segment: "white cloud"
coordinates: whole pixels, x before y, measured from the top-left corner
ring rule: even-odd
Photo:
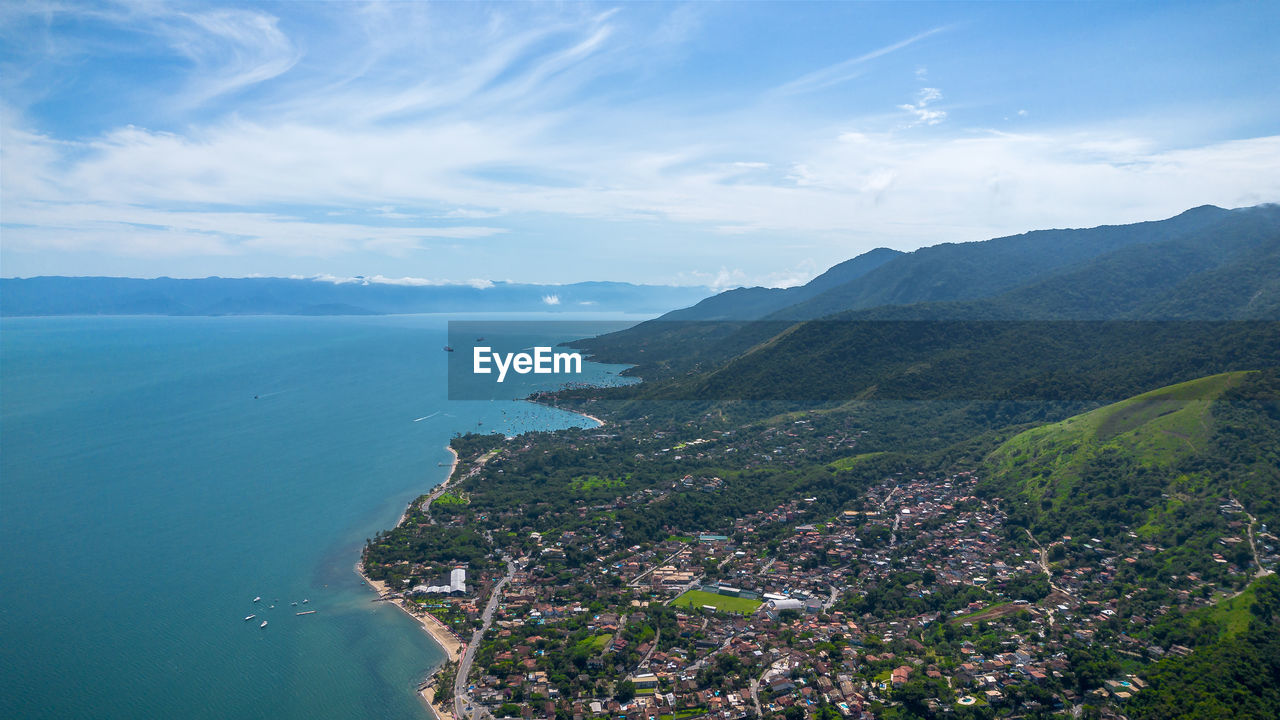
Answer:
[[[695,270],[678,273],[676,284],[705,286],[716,292],[742,287],[786,288],[805,284],[818,274],[818,266],[812,259],[805,259],[790,269],[778,270],[756,275],[749,274],[741,268],[732,268],[722,267],[716,272]]]
[[[776,88],[774,92],[780,95],[792,95],[817,91],[856,78],[864,72],[862,66],[870,61],[902,49],[930,36],[945,31],[947,27],[936,27],[908,38],[809,73]]]
[[[916,118],[913,124],[937,125],[946,119],[947,115],[945,111],[927,108],[930,104],[942,98],[941,92],[935,88],[927,87],[921,89],[917,94],[916,103],[899,105],[899,109],[905,110]]]
[[[308,277],[297,275],[290,275],[290,279],[307,279],[319,282],[329,282],[335,284],[347,284],[354,283],[366,285],[373,284],[380,284],[413,287],[444,286],[467,286],[479,289],[487,289],[494,286],[494,282],[483,279],[476,279],[460,282],[411,277],[392,278],[381,275],[376,275],[368,277],[358,276],[345,277],[328,274],[320,274]],[[266,277],[265,275],[255,274],[256,277]]]
[[[542,297],[542,302],[547,305],[552,306],[556,306],[561,304],[561,298],[556,294],[550,294]]]
[[[636,34],[621,13],[601,13],[594,6],[566,6],[535,22],[507,16],[524,10],[503,5],[476,28],[441,23],[435,6],[415,5],[392,12],[375,3],[353,12],[345,5],[330,6],[350,21],[319,64],[267,14],[250,10],[194,18],[167,7],[136,13],[156,37],[193,37],[185,57],[192,70],[175,98],[221,107],[185,122],[123,125],[70,141],[41,129],[15,105],[0,108],[0,151],[6,261],[14,255],[96,253],[137,258],[271,255],[326,259],[354,252],[399,258],[447,243],[453,248],[487,238],[519,253],[530,238],[554,238],[561,252],[588,257],[603,222],[687,267],[716,267],[725,256],[787,257],[774,237],[806,238],[812,257],[838,260],[882,244],[902,248],[1058,226],[1128,222],[1166,216],[1203,203],[1236,206],[1280,199],[1280,136],[1207,143],[1149,137],[1145,126],[1039,126],[1035,133],[1011,134],[947,123],[940,90],[926,87],[901,108],[912,125],[936,126],[927,136],[903,126],[903,115],[893,110],[819,118],[793,110],[805,94],[833,87],[864,71],[872,61],[944,30],[934,29],[802,76],[766,95],[714,103],[717,109],[663,97],[633,99],[614,105],[592,88],[619,86],[615,79],[679,40],[681,33]],[[681,277],[719,288],[743,284],[786,285],[804,281],[813,269],[765,270],[747,266]],[[472,276],[482,260],[472,257],[472,266],[442,270],[382,265],[382,272]],[[534,176],[525,182],[501,177],[518,171]],[[326,262],[292,269],[339,268]]]
[[[494,286],[494,282],[484,279],[476,279],[460,282],[454,282],[446,280],[436,280],[412,277],[391,278],[380,275],[375,275],[368,278],[368,283],[407,286],[438,286],[455,285],[468,286],[479,289],[487,289]]]

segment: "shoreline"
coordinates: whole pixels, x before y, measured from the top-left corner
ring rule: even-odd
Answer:
[[[453,712],[448,708],[442,707],[434,701],[434,677],[443,665],[460,660],[463,642],[442,622],[429,613],[419,615],[406,606],[403,598],[388,601],[418,624],[445,656],[444,661],[432,667],[424,681],[428,685],[419,687],[416,693],[437,720],[453,720]],[[366,574],[362,556],[355,565],[354,570],[364,583],[382,598],[392,592],[386,582],[373,580]],[[460,461],[460,456],[450,445],[444,446],[453,458],[445,479],[437,485],[436,489],[444,489],[451,481]],[[410,501],[393,527],[398,527],[406,521],[415,501]]]
[[[437,720],[455,720],[451,702],[449,707],[443,707],[435,702],[435,676],[445,663],[460,661],[464,644],[446,625],[429,613],[420,615],[410,610],[403,598],[397,598],[389,601],[418,624],[445,655],[446,659],[430,669],[426,678],[417,690],[417,694]],[[362,555],[354,567],[356,573],[366,585],[377,593],[380,599],[390,594],[391,590],[385,582],[372,580],[365,572]],[[447,476],[431,492],[444,491],[454,479],[454,475],[460,462],[460,456],[450,444],[444,447],[453,457]],[[408,503],[394,527],[398,527],[406,521],[416,499]],[[605,421],[588,413],[566,410],[596,422],[598,427],[605,426]]]
[[[405,606],[402,598],[388,600],[419,624],[423,629],[448,657],[447,662],[457,660],[460,655],[463,644],[461,640],[442,622],[429,613],[419,615]],[[388,595],[389,589],[385,582],[372,580],[365,574],[362,564],[357,564],[357,573],[365,583],[376,591],[382,597]]]
[[[446,656],[445,660],[430,669],[426,678],[417,690],[417,694],[426,705],[430,713],[438,720],[453,720],[453,712],[435,702],[435,677],[442,666],[450,662],[457,663],[461,657],[463,644],[452,631],[439,620],[429,613],[419,615],[408,608],[402,598],[388,601],[419,625],[432,641]],[[362,562],[358,562],[355,567],[356,572],[365,584],[376,592],[382,597],[388,594],[389,588],[385,582],[372,580],[364,571]]]

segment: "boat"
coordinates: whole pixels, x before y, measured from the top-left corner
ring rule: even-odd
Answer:
[[[295,601],[294,600],[291,604],[291,606],[296,606],[299,604]]]
[[[450,346],[445,345],[447,346],[444,346],[443,350],[447,352],[454,352],[454,349]]]
[[[249,614],[251,615],[245,617],[243,621],[248,621],[253,619],[257,616],[254,614]]]
[[[314,614],[318,611],[311,610],[309,611],[297,612],[296,615],[299,616]]]
[[[259,627],[261,628],[265,628],[267,625],[268,623],[265,619],[260,625]]]
[[[254,598],[253,601],[255,603],[259,602],[262,599],[260,598],[262,597],[258,596]]]
[[[303,602],[303,604],[305,604],[309,603],[309,599],[304,599]]]
[[[482,336],[476,338],[476,342],[483,342],[485,339],[486,338]]]

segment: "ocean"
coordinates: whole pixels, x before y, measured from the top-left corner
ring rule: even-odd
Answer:
[[[457,431],[514,432],[595,425],[582,416],[514,400],[447,401],[445,385],[446,316],[376,317],[124,317],[8,318],[0,322],[0,702],[0,718],[427,718],[415,685],[443,656],[423,631],[400,611],[374,599],[353,570],[365,539],[394,524],[408,502],[444,479],[451,457],[444,446]],[[587,363],[581,381],[615,383],[618,368]],[[523,376],[510,380],[510,399],[527,395],[544,377]],[[573,316],[531,314],[493,319],[562,320]],[[643,318],[610,317],[621,327]]]

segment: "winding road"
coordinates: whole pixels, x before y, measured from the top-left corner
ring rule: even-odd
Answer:
[[[473,634],[460,661],[454,684],[454,694],[455,718],[461,720],[466,717],[464,713],[467,706],[471,704],[473,711],[472,716],[473,720],[483,717],[493,718],[491,714],[477,703],[472,702],[466,692],[469,673],[484,634],[490,626],[495,612],[501,600],[503,588],[512,580],[518,568],[514,561],[508,561],[506,575],[494,586],[482,615],[482,625]]]

